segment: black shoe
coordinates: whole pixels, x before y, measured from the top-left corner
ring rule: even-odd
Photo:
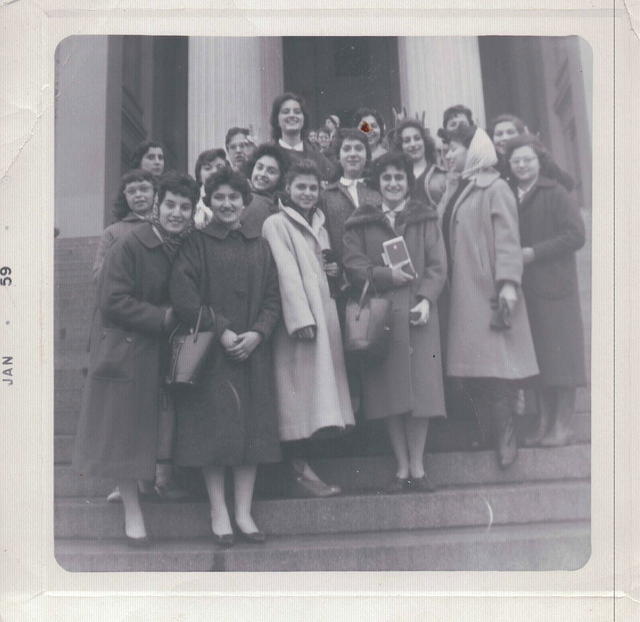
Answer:
[[[403,492],[409,489],[410,483],[410,478],[400,478],[396,476],[386,487],[383,491],[387,494],[395,494]]]
[[[264,532],[258,531],[247,533],[243,531],[238,527],[237,533],[240,539],[244,540],[246,542],[256,544],[262,544],[266,542],[266,536]]]
[[[133,537],[129,536],[126,532],[126,526],[127,525],[123,524],[123,529],[125,536],[126,542],[129,547],[136,548],[147,548],[151,545],[152,541],[151,537],[148,534],[142,537]]]
[[[412,491],[425,492],[433,492],[437,490],[437,486],[425,475],[420,478],[412,478],[410,481],[410,488]]]
[[[215,543],[219,546],[223,548],[228,548],[232,547],[235,543],[235,537],[234,533],[229,533],[221,535],[212,532],[212,538]]]

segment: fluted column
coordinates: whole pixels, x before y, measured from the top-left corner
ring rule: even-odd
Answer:
[[[188,136],[189,170],[193,171],[196,158],[202,150],[224,146],[224,139],[227,129],[233,126],[251,127],[257,139],[263,141],[270,138],[269,117],[272,100],[283,90],[282,38],[278,37],[190,37],[189,42],[189,85]]]
[[[473,110],[474,118],[482,127],[486,125],[480,57],[477,37],[400,37],[398,42],[401,92],[402,102],[412,116],[417,112],[426,111],[426,124],[433,136],[442,124],[442,115],[445,109],[453,105],[462,104]]]

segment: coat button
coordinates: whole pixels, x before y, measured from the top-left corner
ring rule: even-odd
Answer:
[[[126,338],[125,336],[125,341],[129,343],[132,343],[133,342],[133,338],[129,336],[127,336]]]

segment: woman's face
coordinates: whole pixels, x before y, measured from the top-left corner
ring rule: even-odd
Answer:
[[[421,135],[418,129],[413,127],[408,127],[403,130],[401,135],[402,147],[402,151],[408,155],[413,162],[418,162],[425,158],[425,146]]]
[[[342,143],[339,154],[339,160],[343,170],[345,178],[356,179],[362,176],[362,173],[366,164],[366,147],[360,140],[347,138]]]
[[[525,185],[534,181],[538,177],[540,170],[540,164],[538,156],[532,147],[527,145],[514,149],[509,160],[510,167],[512,172],[519,182]]]
[[[455,141],[451,141],[444,156],[445,163],[448,169],[453,172],[462,172],[465,166],[468,149],[462,144]]]
[[[304,211],[312,209],[318,202],[320,188],[318,179],[313,175],[297,175],[286,188],[286,190],[294,204]]]
[[[334,121],[330,117],[325,120],[325,126],[329,131],[330,133],[334,133],[337,128],[337,127]]]
[[[140,168],[151,173],[156,177],[162,175],[164,168],[164,155],[161,147],[150,147],[141,159]]]
[[[381,129],[376,119],[373,115],[367,115],[361,119],[359,127],[362,131],[366,133],[371,147],[372,148],[378,145],[381,139]]]
[[[152,210],[155,193],[154,188],[151,182],[144,180],[127,183],[123,192],[129,208],[133,213],[139,216],[146,216]]]
[[[325,149],[329,147],[330,143],[330,134],[326,131],[319,131],[318,134],[317,139],[319,144],[321,148]]]
[[[394,166],[390,165],[385,168],[381,173],[379,179],[381,195],[386,203],[391,206],[395,206],[404,200],[408,193],[408,179],[405,171]]]
[[[210,200],[210,206],[212,210],[214,219],[224,226],[230,229],[236,228],[239,224],[241,215],[245,207],[242,194],[228,184],[222,184],[212,192]]]
[[[314,130],[308,132],[308,139],[311,144],[316,144],[317,142],[317,132]]]
[[[274,157],[267,155],[262,155],[256,162],[253,169],[251,177],[251,183],[254,189],[260,191],[269,191],[274,189],[278,183],[281,175],[280,167],[278,162]]]
[[[193,208],[193,204],[189,198],[167,191],[159,207],[159,220],[161,225],[167,232],[176,234],[182,232],[188,224],[192,216]]]
[[[506,143],[512,138],[519,135],[518,131],[515,125],[512,121],[504,121],[497,124],[494,129],[493,140],[496,150],[500,155],[504,155]]]
[[[210,176],[219,171],[225,168],[226,164],[225,160],[221,158],[215,158],[213,161],[206,162],[202,165],[200,171],[200,180],[202,185],[204,185],[206,181]]]
[[[278,123],[280,128],[283,133],[297,133],[301,132],[304,124],[304,116],[300,103],[292,99],[284,101],[280,107],[278,118]]]
[[[450,131],[454,131],[457,127],[462,126],[469,126],[469,122],[467,116],[463,113],[458,113],[448,119],[445,130]]]

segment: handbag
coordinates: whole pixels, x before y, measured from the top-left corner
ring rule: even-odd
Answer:
[[[198,313],[195,329],[191,332],[186,334],[178,334],[179,325],[174,329],[169,337],[170,347],[170,364],[166,379],[167,385],[196,385],[205,362],[216,337],[215,330],[200,331],[202,317],[205,307],[201,306]],[[215,314],[211,307],[207,307],[214,322],[215,322]]]
[[[392,306],[390,301],[377,295],[367,297],[369,287],[373,286],[372,271],[370,268],[369,274],[362,291],[359,301],[351,300],[347,301],[345,315],[345,351],[358,356],[365,356],[367,360],[381,360],[388,354],[391,338]]]

